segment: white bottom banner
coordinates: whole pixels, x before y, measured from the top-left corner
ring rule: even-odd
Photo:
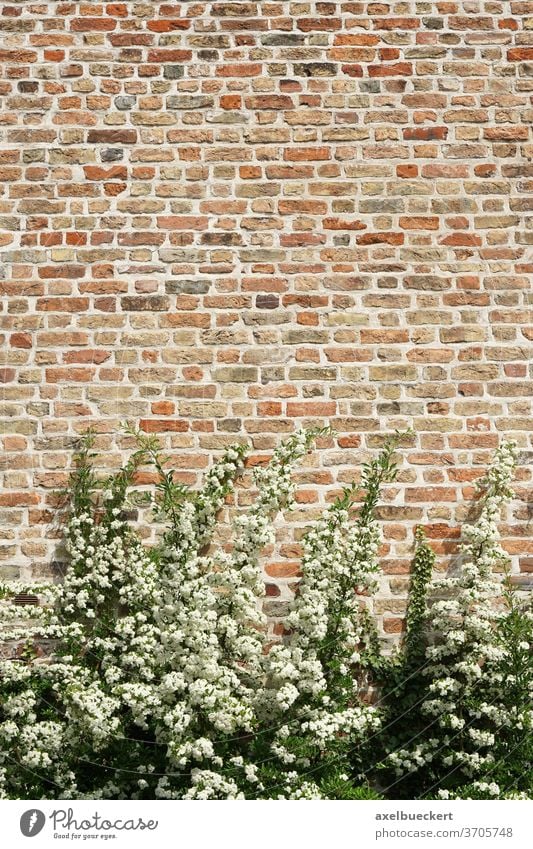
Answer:
[[[2,830],[0,845],[6,849],[30,846],[34,849],[71,844],[122,847],[208,849],[276,849],[281,845],[302,849],[333,849],[335,844],[346,849],[365,849],[369,847],[452,847],[507,847],[511,849],[525,849],[533,846],[532,801],[386,801],[279,801],[233,801],[227,804],[205,801],[31,801],[0,801]]]

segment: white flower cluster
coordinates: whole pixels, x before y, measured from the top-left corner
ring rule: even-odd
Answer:
[[[426,666],[423,672],[428,681],[426,695],[420,708],[432,737],[389,754],[388,762],[400,777],[424,768],[435,776],[442,771],[467,781],[490,772],[495,762],[493,751],[504,728],[531,728],[533,714],[530,708],[514,705],[508,697],[508,689],[514,678],[501,672],[511,664],[517,646],[508,647],[499,635],[507,610],[498,601],[502,596],[501,569],[509,558],[500,545],[497,522],[502,505],[513,495],[510,486],[516,462],[516,448],[513,443],[507,443],[497,450],[494,463],[480,484],[484,492],[478,521],[463,527],[462,563],[457,574],[434,583],[433,589],[437,598],[429,609],[428,630],[435,635],[435,641],[426,648]],[[474,791],[496,796],[500,793],[497,783],[477,781],[471,785]],[[524,641],[523,651],[528,653],[529,643]],[[438,771],[437,764],[445,769]]]
[[[382,726],[381,711],[360,698],[361,682],[373,650],[366,599],[374,590],[380,534],[373,513],[382,481],[392,480],[391,448],[363,468],[363,500],[356,519],[352,519],[351,487],[335,501],[303,539],[302,578],[285,622],[285,639],[270,646],[261,605],[265,593],[260,561],[261,551],[274,540],[273,517],[293,505],[292,466],[308,451],[315,434],[301,430],[277,447],[269,464],[253,471],[257,491],[250,509],[234,518],[232,545],[213,544],[217,517],[235,478],[243,472],[243,446],[230,447],[208,473],[200,492],[184,494],[154,456],[160,477],[158,513],[167,523],[160,543],[150,549],[129,525],[124,512],[126,482],[136,464],[105,482],[104,500],[88,498],[88,470],[83,468],[66,533],[68,565],[62,584],[0,588],[2,600],[19,591],[37,594],[40,603],[24,612],[23,624],[7,601],[0,602],[1,638],[14,646],[11,659],[0,660],[0,798],[320,799],[366,772],[359,754]],[[531,729],[531,711],[517,703],[515,711],[493,694],[520,687],[520,675],[509,666],[509,648],[493,639],[503,611],[490,602],[502,592],[491,571],[505,561],[495,527],[498,511],[507,496],[515,460],[513,449],[503,446],[485,482],[486,490],[478,523],[465,530],[464,562],[459,574],[437,584],[439,597],[431,609],[430,628],[440,636],[427,650],[428,682],[421,712],[432,734],[390,755],[389,762],[399,776],[433,765],[460,772],[475,793],[500,797],[496,779],[485,781],[502,728]],[[532,640],[525,632],[518,640],[518,651],[527,656]]]
[[[257,603],[265,592],[258,555],[273,538],[272,518],[278,510],[292,506],[292,465],[308,451],[314,435],[303,430],[281,444],[268,465],[253,472],[258,492],[250,511],[235,518],[233,548],[206,553],[218,513],[234,478],[243,470],[243,446],[228,449],[209,473],[198,496],[164,506],[169,525],[160,548],[150,552],[126,523],[117,495],[121,487],[110,485],[101,510],[91,510],[85,502],[73,515],[65,532],[69,566],[62,584],[50,590],[53,606],[39,605],[39,637],[56,640],[56,654],[43,664],[3,661],[1,683],[8,692],[0,716],[1,765],[6,782],[10,750],[22,765],[45,768],[73,797],[154,795],[163,798],[243,798],[243,794],[267,792],[251,755],[261,717],[268,715],[272,693],[265,681],[277,664],[265,655],[266,621]],[[280,716],[304,693],[319,695],[326,685],[307,638],[290,655],[297,686],[281,680],[274,698]],[[352,706],[330,719],[316,710],[307,712],[306,734],[322,745],[335,734],[364,729],[366,711]],[[287,779],[296,798],[315,794],[311,784],[297,785]],[[89,781],[79,769],[87,758],[97,774]],[[14,639],[32,633],[25,627],[3,634]],[[236,755],[244,739],[249,741],[244,757]],[[154,755],[147,764],[145,739]]]
[[[342,737],[348,748],[379,727],[380,717],[375,707],[360,704],[358,693],[360,684],[356,669],[365,635],[361,594],[371,591],[377,566],[376,558],[379,542],[379,532],[370,510],[364,519],[353,522],[344,499],[337,499],[305,537],[303,543],[302,576],[295,601],[286,623],[293,634],[287,644],[274,644],[266,658],[267,686],[263,700],[271,716],[285,720],[273,739],[272,750],[284,763],[308,766],[311,756],[320,757],[334,741]]]

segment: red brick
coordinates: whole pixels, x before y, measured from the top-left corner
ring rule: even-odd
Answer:
[[[349,33],[339,33],[334,36],[333,43],[335,45],[343,46],[347,45],[364,46],[371,46],[379,44],[380,40],[379,36],[371,34]]]
[[[507,57],[508,61],[529,61],[533,60],[533,47],[515,47],[507,50]]]
[[[414,178],[418,176],[418,166],[414,164],[407,164],[403,165],[396,165],[396,173],[398,177],[403,178]]]
[[[359,220],[352,221],[336,217],[328,217],[323,220],[323,227],[327,230],[363,230],[367,228],[366,224]]]
[[[175,403],[168,401],[161,401],[157,402],[153,402],[151,406],[151,410],[152,414],[157,415],[165,415],[163,416],[173,415],[175,411]]]
[[[54,367],[45,369],[46,379],[47,383],[68,382],[73,382],[90,383],[94,377],[95,373],[95,369],[68,367]]]
[[[493,177],[496,173],[496,165],[491,163],[486,164],[476,165],[474,168],[474,172],[476,176],[483,177]]]
[[[223,77],[249,77],[260,76],[262,69],[262,65],[258,63],[246,63],[238,64],[230,63],[216,67],[216,76]]]
[[[507,140],[527,140],[529,135],[529,128],[526,126],[520,126],[514,125],[512,126],[502,126],[486,128],[483,129],[483,137],[490,140],[502,141]],[[533,48],[532,50],[532,59],[533,57]]]
[[[468,165],[455,165],[450,163],[440,164],[430,164],[422,166],[421,173],[423,177],[433,178],[437,178],[441,177],[447,179],[465,178],[468,177],[469,171]]]
[[[189,424],[186,420],[166,419],[141,419],[139,425],[140,429],[146,432],[154,433],[165,432],[177,432],[182,433],[189,430]]]
[[[475,234],[471,233],[462,233],[458,232],[447,236],[440,240],[440,244],[451,246],[481,246],[481,238]]]
[[[274,578],[278,578],[297,577],[301,575],[300,566],[299,562],[290,561],[280,562],[267,564],[265,568],[267,575]]]
[[[341,71],[349,76],[358,78],[363,76],[363,69],[362,65],[358,64],[345,64],[347,63],[341,65]]]
[[[370,77],[383,77],[410,76],[412,73],[412,64],[407,62],[401,62],[389,65],[368,65],[368,73]]]
[[[373,22],[375,30],[392,30],[400,32],[404,30],[418,29],[421,25],[421,21],[417,18],[397,17],[390,17],[388,16],[383,18],[374,18]]]
[[[124,166],[113,166],[108,168],[97,166],[84,166],[84,172],[87,179],[92,180],[100,181],[112,179],[127,179],[127,168]]]
[[[12,347],[26,349],[31,349],[33,344],[32,337],[29,333],[20,332],[11,334],[10,339],[10,344]]]
[[[380,244],[399,245],[403,244],[405,237],[403,233],[393,232],[376,232],[371,233],[366,233],[356,237],[357,244],[368,245]]]
[[[439,230],[439,218],[436,216],[400,216],[399,221],[399,225],[402,229],[413,230]]]
[[[191,20],[184,18],[177,19],[171,19],[153,20],[147,22],[147,28],[152,31],[159,33],[166,33],[178,30],[184,30],[189,28],[191,24]]]
[[[36,304],[37,311],[76,313],[85,312],[88,308],[90,299],[86,298],[51,297],[49,298],[38,298]]]
[[[220,98],[220,104],[221,108],[229,110],[237,110],[241,107],[242,101],[241,95],[237,94],[229,94],[227,95],[222,95]]]
[[[428,127],[405,128],[403,131],[403,138],[407,140],[446,140],[448,133],[448,127],[438,127],[432,126]]]
[[[43,54],[46,61],[56,62],[60,62],[64,60],[65,56],[65,51],[63,50],[45,49]]]
[[[162,229],[167,230],[185,230],[190,229],[199,230],[203,230],[207,229],[209,222],[209,218],[206,216],[192,216],[182,215],[180,216],[162,216],[157,218],[157,226]]]
[[[37,493],[17,492],[4,492],[0,494],[0,507],[17,507],[34,505],[39,503],[39,497]]]
[[[319,215],[324,214],[327,210],[327,204],[323,201],[301,199],[303,200],[283,200],[278,202],[278,209],[281,214],[304,214]]]
[[[262,416],[280,416],[282,413],[282,406],[280,402],[264,402],[257,405],[258,414]]]
[[[415,488],[406,487],[405,494],[405,498],[406,502],[422,502],[429,503],[452,502],[457,500],[457,493],[455,488],[447,487],[413,487]]]
[[[147,61],[150,63],[176,63],[188,61],[192,58],[192,51],[180,49],[153,49],[148,51]]]
[[[126,18],[128,15],[128,8],[126,3],[111,3],[106,5],[105,9],[108,16],[112,16],[120,18]]]
[[[0,383],[8,383],[13,381],[16,379],[17,371],[13,368],[8,368],[0,366]]]
[[[10,64],[21,65],[25,63],[33,63],[37,61],[38,55],[35,51],[25,50],[18,50],[0,49],[0,62]]]
[[[110,18],[94,18],[84,17],[82,18],[75,18],[70,21],[70,28],[72,31],[81,32],[110,31],[116,28],[116,21]]]
[[[326,146],[319,147],[298,147],[285,149],[283,155],[284,159],[290,161],[324,161],[330,159],[332,156],[332,152],[330,148]]]

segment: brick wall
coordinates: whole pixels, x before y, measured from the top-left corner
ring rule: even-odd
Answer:
[[[452,552],[474,479],[503,434],[529,447],[531,391],[527,302],[531,273],[532,119],[533,9],[527,2],[135,2],[12,2],[1,7],[0,228],[1,271],[1,577],[48,573],[56,542],[53,490],[64,483],[74,436],[94,423],[108,468],[119,465],[128,443],[115,435],[121,419],[141,420],[142,429],[160,434],[184,481],[194,484],[221,445],[245,436],[262,455],[300,424],[332,422],[339,437],[308,460],[300,474],[300,524],[345,481],[391,429],[413,426],[417,434],[406,444],[400,484],[386,494],[383,594],[377,606],[386,634],[399,630],[411,544],[409,524],[424,521],[439,553]],[[279,614],[297,571],[298,541],[285,529],[277,552],[267,558],[271,614]],[[520,470],[519,500],[504,522],[505,543],[518,572],[532,570],[524,498],[529,473]]]

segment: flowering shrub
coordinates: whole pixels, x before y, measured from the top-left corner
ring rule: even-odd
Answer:
[[[69,486],[70,513],[65,530],[67,568],[60,584],[11,584],[2,587],[2,639],[13,651],[0,664],[0,796],[6,798],[165,798],[169,799],[306,798],[372,798],[387,781],[416,796],[435,791],[495,795],[495,785],[512,779],[514,761],[508,760],[503,780],[500,751],[528,755],[531,620],[521,612],[509,584],[500,609],[489,603],[503,592],[490,570],[502,560],[495,523],[500,504],[508,496],[515,454],[504,445],[489,473],[479,521],[467,532],[466,561],[459,575],[437,585],[442,598],[427,606],[433,556],[419,531],[405,650],[392,660],[383,657],[365,600],[376,590],[380,533],[374,514],[382,485],[395,479],[394,453],[399,436],[387,441],[380,455],[363,466],[360,485],[347,487],[304,536],[300,586],[285,622],[286,638],[270,647],[259,601],[265,595],[259,560],[263,548],[274,541],[273,516],[293,505],[292,467],[325,431],[299,431],[280,445],[267,466],[253,469],[256,495],[250,508],[234,517],[231,548],[212,544],[219,511],[244,467],[245,445],[231,446],[207,474],[201,491],[191,492],[176,483],[155,439],[133,432],[138,444],[125,468],[103,480],[94,472],[93,436],[83,439]],[[163,531],[157,544],[149,547],[128,521],[128,499],[140,465],[154,465],[159,478],[150,502]],[[9,602],[19,591],[38,595],[39,605],[22,610]],[[380,684],[383,696],[373,705],[364,697],[364,682]]]
[[[418,533],[404,651],[392,661],[388,676],[391,738],[384,740],[383,780],[396,795],[436,796],[440,798],[520,798],[533,790],[530,766],[532,761],[533,621],[531,605],[520,602],[507,574],[503,582],[497,573],[505,568],[508,558],[498,542],[497,520],[502,504],[512,496],[510,485],[516,461],[516,447],[508,442],[496,451],[493,465],[479,484],[481,495],[478,520],[463,527],[462,562],[457,572],[429,586],[434,557],[422,532]],[[432,600],[427,604],[429,588]]]

